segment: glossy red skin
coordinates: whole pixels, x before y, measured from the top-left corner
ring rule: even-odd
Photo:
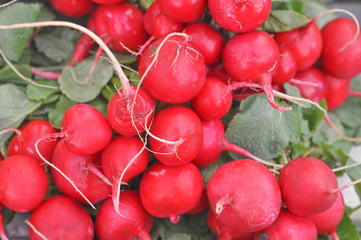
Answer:
[[[242,159],[226,163],[216,170],[210,179],[207,188],[207,193],[211,210],[215,212],[217,202],[222,199],[227,198],[231,200],[230,204],[224,204],[223,209],[218,216],[219,221],[226,226],[234,230],[246,233],[257,232],[271,225],[277,218],[281,209],[281,192],[277,180],[269,170],[262,164],[252,160]]]
[[[142,173],[146,168],[149,161],[149,154],[147,150],[143,148],[144,143],[137,137],[127,137],[119,136],[114,138],[102,152],[101,159],[101,163],[103,170],[105,176],[111,181],[115,179],[119,180],[124,170],[130,161],[141,151],[142,151],[125,173],[122,182],[127,182],[136,176]]]
[[[116,212],[111,198],[109,198],[100,206],[96,219],[96,232],[100,240],[137,239],[150,239],[149,235],[152,225],[152,216],[147,213],[143,207],[138,193],[134,191],[127,190],[120,192],[119,203],[119,211],[122,216],[121,216]]]
[[[285,47],[281,47],[280,50],[280,57],[277,65],[274,72],[273,73],[272,83],[274,84],[281,85],[286,83],[292,79],[295,75],[297,70],[297,63],[296,58],[292,51]]]
[[[213,120],[201,120],[203,132],[203,141],[202,145],[198,154],[191,162],[200,168],[206,167],[212,164],[218,160],[221,154],[224,150],[225,132],[223,123],[221,119],[217,119]]]
[[[166,103],[177,104],[183,103],[188,101],[195,97],[204,85],[206,74],[206,66],[202,55],[198,52],[190,47],[184,38],[176,36],[169,39],[160,50],[156,65],[153,66],[144,79],[143,84],[144,89],[152,96],[157,99]],[[163,38],[155,41],[149,46],[146,49],[141,56],[139,62],[139,73],[142,78],[146,70],[150,65],[153,60],[155,51],[163,40]]]
[[[107,113],[108,121],[113,130],[120,134],[127,136],[133,136],[138,135],[138,130],[140,134],[141,133],[145,132],[144,126],[149,127],[154,116],[155,106],[155,102],[151,96],[142,88],[140,87],[136,97],[136,103],[133,109],[133,114],[131,114],[131,105],[134,101],[134,95],[132,98],[132,102],[129,101],[129,98],[125,97],[121,90],[113,96],[109,102],[107,108]],[[133,117],[136,128],[133,126],[132,119],[132,115]],[[137,87],[131,86],[132,90],[135,91]]]
[[[307,69],[296,74],[295,79],[300,80],[303,82],[307,83],[308,82],[317,84],[317,88],[316,86],[300,84],[292,83],[290,84],[297,86],[300,91],[301,96],[305,98],[313,101],[318,103],[319,102],[326,97],[327,91],[327,85],[325,77],[323,73],[319,70],[316,68],[312,67],[308,69]]]
[[[182,32],[184,28],[184,25],[181,23],[176,22],[167,16],[163,14],[159,14],[154,18],[153,25],[153,29],[152,27],[153,33],[153,37],[157,39],[159,39],[166,36],[171,33],[176,32]]]
[[[344,104],[344,103],[347,99],[351,83],[351,78],[347,79],[343,79],[335,77],[327,73],[324,73],[325,80],[327,87],[327,92],[325,98],[327,105],[328,110],[330,111]]]
[[[315,64],[319,57],[320,57],[323,45],[323,40],[319,29],[315,21],[311,21],[308,25],[290,31],[275,33],[274,38],[277,43],[280,47],[288,47],[294,54],[296,58],[297,64],[297,71],[305,70]]]
[[[102,5],[98,6],[92,14],[96,28],[96,34],[104,39],[110,39],[110,42],[106,44],[112,49],[121,52],[129,53],[128,50],[124,49],[120,43],[121,42],[128,48],[133,51],[137,51],[143,44],[147,38],[147,34],[144,28],[143,21],[143,14],[141,10],[133,5],[127,2],[122,2],[115,5]]]
[[[154,153],[154,155],[161,163],[171,166],[176,166],[186,164],[193,160],[197,155],[201,147],[203,139],[203,134],[201,121],[194,111],[182,106],[171,106],[160,111],[155,117],[151,129],[151,133],[155,136],[170,141],[184,140],[177,145],[164,143],[159,141],[152,137],[149,138],[150,146]]]
[[[331,207],[334,203],[337,197],[337,193],[329,193],[327,190],[338,188],[336,176],[332,171],[325,163],[318,159],[310,157],[303,158],[294,159],[287,163],[282,169],[279,176],[279,182],[282,194],[282,199],[287,208],[293,213],[300,216],[308,216],[320,213]]]
[[[111,186],[106,183],[97,176],[88,170],[88,165],[92,162],[95,166],[98,156],[99,155],[90,155],[84,156],[75,154],[69,151],[68,149],[62,141],[60,141],[55,149],[52,163],[68,177],[70,178],[77,187],[87,198],[91,203],[97,204],[107,198],[111,193]],[[52,168],[51,173],[55,184],[61,192],[83,203],[88,203],[80,194],[59,172]]]
[[[215,21],[223,28],[230,31],[237,33],[243,33],[253,31],[264,23],[268,17],[271,10],[271,0],[209,0],[208,5],[210,12]]]
[[[183,214],[185,214],[196,206],[200,200],[204,189],[204,185],[201,173],[196,166],[190,163],[175,167],[167,166],[161,163],[156,163],[147,170],[144,174],[140,184],[140,198],[145,209],[153,216],[161,218],[176,218]]]
[[[160,9],[162,13],[173,19],[174,21],[182,23],[187,23],[192,22],[196,20],[202,16],[206,8],[207,2],[207,0],[157,0]]]
[[[207,222],[209,227],[214,235],[220,240],[230,240],[237,239],[248,240],[252,240],[254,236],[254,233],[244,233],[236,231],[228,227],[221,223],[217,217],[218,216],[209,209],[208,213]]]
[[[93,2],[104,5],[114,4],[119,3],[125,0],[92,0]]]
[[[327,72],[339,78],[351,78],[355,76],[361,72],[361,36],[359,35],[354,43],[350,44],[344,51],[340,51],[346,44],[353,39],[356,34],[356,25],[354,21],[350,19],[343,18],[339,18],[330,22],[324,26],[321,32],[324,45],[321,56],[321,61],[324,68]]]
[[[147,10],[144,15],[144,27],[146,31],[149,35],[153,35],[153,24],[155,17],[159,15],[161,12],[160,7],[159,9],[158,1],[154,1],[150,7]]]
[[[233,82],[233,81],[229,75],[224,69],[222,62],[219,62],[211,66],[208,66],[207,69],[207,76],[213,77],[217,78],[227,85]]]
[[[68,109],[65,113],[61,125],[62,131],[66,133],[65,143],[69,150],[76,154],[83,155],[90,155],[98,152],[104,148],[110,141],[112,136],[112,130],[108,123],[106,119],[98,110],[91,106],[86,104],[77,104]]]
[[[200,213],[208,209],[209,208],[209,204],[207,194],[206,189],[204,189],[202,196],[200,200],[196,206],[194,208],[187,212],[187,214],[191,214],[195,215]]]
[[[58,195],[50,198],[45,201],[36,209],[32,213],[30,217],[29,222],[41,233],[48,239],[88,240],[92,240],[94,237],[94,224],[88,212],[78,203],[66,196]],[[42,240],[42,238],[29,227],[30,238],[33,240]]]
[[[66,16],[71,17],[79,17],[83,16],[87,14],[92,10],[95,5],[91,0],[50,0],[51,5],[53,6],[56,11]]]
[[[205,62],[207,66],[214,64],[220,60],[222,52],[224,45],[224,38],[222,34],[216,30],[210,25],[203,22],[193,23],[188,25],[184,30],[185,33],[191,36],[191,44],[204,56]]]
[[[280,214],[277,220],[269,227],[261,231],[254,236],[254,240],[282,239],[298,239],[317,240],[317,232],[315,224],[307,218],[298,216],[293,214],[289,211],[285,209],[282,209]]]
[[[42,202],[46,195],[48,187],[48,179],[44,169],[41,166],[38,161],[27,156],[23,155],[17,155],[6,158],[5,160],[0,161],[0,202],[8,208],[16,212],[27,212],[32,210],[38,206]]]
[[[279,49],[276,43],[270,35],[263,31],[256,30],[256,31],[236,35],[229,40],[223,51],[223,64],[226,71],[231,77],[233,79],[237,81],[257,82],[260,80],[261,76],[273,70],[279,58]]]
[[[202,119],[218,119],[226,115],[230,109],[233,101],[232,92],[228,87],[228,86],[221,81],[216,78],[212,77],[207,77],[204,85],[200,92],[192,99],[191,103],[194,110],[198,115]]]
[[[23,125],[20,129],[21,135],[15,134],[11,140],[8,146],[8,156],[12,156],[21,154],[26,155],[42,163],[44,161],[40,158],[35,149],[35,144],[40,138],[50,134],[56,133],[57,131],[48,121],[42,120],[33,120]],[[43,157],[48,160],[51,160],[53,152],[59,139],[55,139],[51,141],[44,140],[38,143],[38,148]]]

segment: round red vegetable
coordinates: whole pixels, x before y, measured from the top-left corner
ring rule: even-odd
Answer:
[[[188,23],[196,20],[201,17],[206,8],[207,2],[207,0],[157,0],[160,9],[162,13],[163,13],[174,20],[174,21],[182,23]]]
[[[91,0],[50,0],[51,5],[53,6],[56,11],[66,16],[71,17],[79,17],[83,16],[87,14],[92,10],[95,5]]]

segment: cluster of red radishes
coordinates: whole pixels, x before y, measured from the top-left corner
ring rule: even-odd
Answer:
[[[0,162],[0,203],[16,212],[33,211],[28,222],[31,239],[75,239],[94,239],[94,225],[87,211],[78,203],[101,204],[95,222],[96,233],[99,239],[150,239],[149,232],[152,226],[152,217],[169,218],[172,223],[177,223],[183,214],[204,211],[209,206],[208,225],[219,239],[316,239],[317,233],[330,234],[337,240],[335,230],[343,215],[344,206],[334,173],[324,162],[313,158],[294,159],[284,166],[265,161],[226,140],[222,119],[231,107],[234,90],[241,88],[263,89],[273,107],[281,111],[292,109],[276,105],[271,87],[289,82],[299,87],[302,96],[318,102],[325,97],[330,109],[341,105],[349,92],[349,79],[361,72],[361,40],[353,20],[337,19],[328,24],[320,31],[314,20],[305,26],[291,31],[270,34],[256,29],[266,21],[271,9],[271,0],[240,1],[222,0],[156,0],[144,13],[133,4],[120,0],[49,0],[53,7],[65,16],[76,17],[90,13],[88,28],[98,35],[112,50],[126,52],[139,50],[138,68],[142,87],[133,86],[121,75],[122,87],[108,103],[107,118],[88,104],[78,104],[68,109],[63,117],[61,133],[45,121],[37,120],[26,123],[8,145],[8,157]],[[205,192],[203,179],[198,167],[206,167],[217,161],[222,151],[233,151],[253,159],[236,160],[222,165],[212,176]],[[87,34],[80,38],[69,66],[83,60],[95,44]],[[207,5],[211,15],[221,28],[237,33],[225,43],[224,36],[211,25],[203,22],[196,22],[205,12]],[[51,165],[51,177],[64,196],[54,196],[43,202],[48,188],[47,174],[40,163]],[[138,192],[130,190],[121,190],[121,186],[143,173]],[[184,104],[190,101],[191,108],[180,105],[172,105],[157,112],[155,99],[168,104]],[[264,163],[281,170],[278,181]],[[150,153],[159,161],[147,169]],[[336,92],[344,89],[343,98],[336,98]],[[281,209],[282,200],[288,209]],[[321,63],[313,68],[319,58]],[[96,55],[100,58],[101,48]],[[0,228],[0,235],[5,236]]]

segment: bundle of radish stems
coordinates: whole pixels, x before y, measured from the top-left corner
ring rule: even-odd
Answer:
[[[36,28],[34,36],[44,27],[67,27],[83,32],[68,66],[74,66],[86,58],[97,45],[93,66],[85,79],[74,79],[79,85],[87,84],[103,52],[113,65],[122,85],[107,104],[107,118],[89,104],[77,104],[69,108],[62,119],[60,131],[44,120],[32,120],[22,124],[21,129],[5,129],[1,133],[16,132],[8,144],[7,157],[0,160],[0,209],[4,206],[16,212],[32,212],[28,222],[30,239],[94,239],[95,235],[100,239],[150,239],[153,218],[169,218],[171,223],[177,224],[184,214],[198,214],[208,209],[208,226],[218,239],[317,239],[317,234],[329,234],[334,240],[338,239],[336,229],[344,214],[345,209],[342,190],[360,182],[359,180],[342,187],[338,187],[335,173],[358,164],[332,169],[320,158],[302,157],[290,160],[284,165],[270,160],[264,160],[227,140],[222,118],[228,114],[234,101],[241,101],[254,94],[265,94],[271,106],[281,113],[295,110],[275,100],[275,95],[287,103],[304,107],[306,103],[318,107],[324,114],[325,121],[346,140],[357,142],[361,139],[346,137],[330,120],[327,110],[318,103],[325,98],[329,111],[343,105],[349,95],[361,96],[357,91],[350,89],[350,80],[361,72],[361,44],[360,29],[357,19],[350,13],[353,19],[338,18],[329,22],[320,30],[315,21],[330,12],[347,12],[343,10],[326,11],[303,25],[287,31],[269,32],[260,29],[270,15],[272,5],[271,0],[242,1],[218,0],[185,0],[181,2],[173,0],[156,0],[143,12],[136,4],[121,0],[50,0],[49,5],[60,14],[74,18],[89,15],[89,20],[86,27],[71,22],[61,21],[34,22],[0,26],[0,31],[7,29]],[[138,58],[137,68],[140,78],[138,86],[132,86],[112,51],[135,54]],[[199,169],[215,164],[223,151],[239,153],[249,159],[234,160],[223,164],[215,171],[206,186]],[[48,172],[62,194],[44,200],[48,190]],[[62,73],[48,72],[32,67],[33,75],[56,81]],[[1,58],[23,79],[40,87],[49,87],[22,76],[0,48]],[[302,97],[291,96],[283,93],[286,82],[296,86]],[[99,208],[94,221],[80,203]],[[128,182],[138,176],[142,176],[137,191],[127,188]],[[1,223],[0,238],[7,239]],[[0,7],[7,8],[17,3],[12,1]],[[153,164],[149,164],[150,155],[158,160]],[[210,15],[212,20],[204,23],[205,15]],[[168,106],[160,110],[156,107],[162,103]]]

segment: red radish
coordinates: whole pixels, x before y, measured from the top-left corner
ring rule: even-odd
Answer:
[[[241,154],[251,158],[264,164],[271,164],[260,159],[238,146],[227,141],[225,135],[224,125],[221,119],[217,119],[213,120],[201,120],[203,132],[203,143],[201,148],[197,156],[193,159],[192,163],[201,168],[206,167],[212,164],[217,161],[223,151],[229,151]]]
[[[254,236],[254,233],[244,233],[236,231],[228,227],[221,223],[217,217],[216,213],[215,215],[210,209],[208,212],[207,222],[209,227],[218,240],[231,240],[235,239],[244,240],[252,240]]]
[[[191,214],[195,215],[200,213],[208,209],[209,207],[209,205],[207,195],[206,188],[203,192],[202,196],[199,202],[194,208],[187,212],[187,214]]]
[[[161,12],[160,7],[159,9],[158,1],[154,1],[151,5],[147,10],[144,15],[144,27],[146,31],[149,35],[153,35],[153,25],[154,20]]]
[[[91,0],[96,3],[105,5],[114,4],[124,1],[125,0]]]
[[[327,88],[327,92],[325,98],[327,105],[328,110],[330,111],[344,104],[350,92],[349,93],[350,90],[351,78],[347,79],[341,79],[333,76],[327,73],[324,73],[325,81]]]
[[[232,83],[233,81],[229,75],[228,75],[224,69],[222,62],[220,62],[208,67],[207,70],[207,76],[213,77],[217,78],[223,82],[223,83],[228,84]]]
[[[96,109],[90,105],[84,104],[77,104],[68,109],[65,113],[61,125],[62,129],[62,133],[66,135],[65,142],[66,146],[74,153],[81,155],[90,155],[98,152],[104,148],[110,141],[112,136],[112,131],[105,117]]]
[[[357,33],[357,27],[355,23],[350,19],[343,18],[339,18],[329,22],[329,23],[324,26],[321,32],[324,45],[322,52],[321,59],[322,64],[325,70],[332,75],[339,78],[351,78],[355,76],[361,72],[361,37],[359,34],[354,42],[353,40]]]
[[[48,179],[44,169],[41,166],[38,161],[25,155],[16,155],[7,158],[0,162],[0,201],[3,205],[12,210],[18,212],[27,212],[32,210],[38,206],[42,202],[46,195],[48,187]]]
[[[1,162],[4,158],[2,154],[0,152],[0,160]]]
[[[159,100],[168,103],[176,104],[183,103],[192,99],[200,91],[204,84],[206,73],[206,67],[202,55],[194,49],[189,46],[189,41],[182,37],[178,36],[174,36],[167,39],[159,39],[155,41],[150,45],[146,49],[140,57],[139,64],[139,70],[140,76],[144,79],[142,83],[145,89],[150,95]],[[160,46],[163,41],[165,41],[163,45]]]
[[[92,15],[95,25],[97,35],[102,37],[109,47],[117,51],[128,53],[128,50],[123,47],[122,44],[132,51],[135,51],[146,41],[147,37],[143,24],[143,14],[141,10],[133,5],[127,2],[122,2],[115,5],[101,5],[96,8]]]
[[[279,177],[279,182],[282,194],[282,199],[287,208],[293,213],[300,216],[308,216],[320,213],[331,207],[337,199],[337,180],[335,175],[333,172],[325,163],[318,159],[310,157],[303,157],[294,159],[287,163],[281,171]]]
[[[267,228],[262,230],[255,235],[254,239],[257,240],[282,239],[298,239],[317,240],[317,232],[315,224],[310,220],[304,217],[301,217],[293,214],[289,211],[285,209],[282,209],[280,214],[278,218],[271,226]]]
[[[48,121],[42,120],[33,120],[26,123],[19,129],[21,133],[14,136],[11,140],[8,146],[8,156],[12,156],[20,154],[26,155],[42,163],[43,162],[36,152],[34,144],[35,144],[37,140],[49,134],[57,133],[57,131]],[[39,144],[39,150],[46,159],[51,159],[54,150],[58,141],[54,140],[55,141],[44,141]]]
[[[224,46],[224,38],[221,33],[220,33],[211,26],[203,22],[196,22],[198,23],[193,23],[187,26],[183,31],[191,37],[191,44],[203,55],[205,62],[207,66],[214,64],[221,58],[222,51]]]
[[[214,172],[208,183],[207,192],[209,203],[211,210],[216,213],[220,222],[236,231],[247,233],[259,231],[271,225],[276,220],[281,209],[281,192],[276,179],[272,174],[270,170],[262,164],[252,160],[244,159],[229,162],[224,164]]]
[[[179,216],[186,213],[195,207],[201,199],[204,187],[202,176],[197,167],[190,163],[175,167],[167,166],[161,163],[156,163],[147,170],[144,174],[140,184],[140,198],[145,209],[153,216],[161,218],[170,218],[171,223],[177,223],[179,220]]]
[[[318,234],[329,234],[333,239],[334,240],[339,240],[339,238],[336,232],[337,227],[338,225],[341,221],[344,215],[345,206],[343,197],[341,192],[339,192],[337,196],[337,198],[334,204],[328,209],[318,214],[308,217],[315,225],[317,229]]]
[[[230,31],[237,33],[243,33],[253,31],[264,23],[268,17],[271,10],[272,0],[255,0],[251,1],[245,0],[209,0],[208,5],[210,12],[215,21],[223,28]]]
[[[155,107],[155,103],[151,96],[142,88],[140,88],[135,99],[136,86],[132,86],[128,87],[133,91],[131,94],[133,96],[126,96],[122,91],[118,91],[111,99],[108,104],[107,113],[108,121],[113,130],[114,130],[120,134],[128,136],[132,136],[140,134],[144,132],[145,128],[149,128],[154,116]],[[131,107],[132,103],[134,103],[134,108]]]
[[[175,0],[157,0],[160,9],[162,13],[166,15],[172,19],[177,22],[183,23],[187,23],[192,22],[196,20],[202,16],[206,8],[207,2],[207,0],[181,0],[183,1]]]
[[[200,118],[191,110],[182,106],[171,106],[160,111],[155,117],[151,129],[152,135],[149,140],[151,148],[154,152],[154,156],[162,163],[171,166],[176,166],[186,164],[193,160],[197,155],[202,144],[203,137],[203,133]],[[160,141],[160,138],[170,142]]]
[[[159,14],[154,18],[153,25],[153,32],[152,36],[156,39],[158,39],[164,37],[169,34],[173,32],[182,32],[184,28],[183,24],[179,23],[176,22],[171,19],[165,15],[163,14]]]
[[[53,196],[45,201],[37,208],[33,211],[28,222],[34,227],[29,227],[29,231],[31,240],[43,240],[44,238],[34,231],[34,228],[47,239],[66,239],[89,240],[93,240],[94,236],[94,225],[90,216],[84,208],[78,203],[68,197],[58,195],[60,196]]]
[[[244,159],[232,161],[224,164],[214,172],[208,183],[207,189],[207,193],[211,210],[216,213],[220,222],[226,226],[234,230],[246,233],[257,232],[271,225],[276,220],[281,209],[281,192],[277,181],[269,169],[262,164],[252,160]]]
[[[71,17],[79,17],[83,16],[87,14],[92,10],[95,5],[91,0],[50,0],[51,5],[53,6],[56,11],[66,16]]]
[[[292,51],[285,47],[281,47],[280,50],[280,56],[279,61],[274,72],[273,73],[272,83],[274,84],[281,85],[288,82],[295,76],[297,69],[297,65],[296,58]]]
[[[275,108],[282,112],[282,111],[291,110],[291,108],[280,107],[275,103],[272,88],[272,78],[273,72],[279,58],[279,49],[276,43],[270,35],[263,31],[256,30],[256,31],[236,35],[229,40],[223,51],[223,63],[226,71],[235,81],[250,82],[260,82],[269,99],[270,104]]]
[[[111,193],[111,186],[110,186],[93,173],[89,167],[92,163],[92,165],[99,159],[99,155],[91,155],[83,156],[75,154],[69,151],[64,142],[60,141],[55,149],[52,163],[73,181],[80,190],[92,203],[96,204],[102,201],[108,197]],[[84,199],[72,185],[67,181],[64,178],[59,172],[52,168],[52,177],[54,182],[61,192],[83,203],[87,203]]]
[[[297,71],[305,70],[311,67],[317,61],[321,54],[323,43],[323,41],[320,30],[314,20],[308,24],[300,28],[294,29],[290,31],[275,33],[274,38],[277,43],[280,47],[286,47],[293,52],[296,58],[297,64]]]
[[[97,214],[96,221],[96,232],[100,240],[136,239],[145,240],[151,240],[149,235],[152,225],[152,217],[147,213],[143,207],[138,193],[130,190],[126,190],[120,193],[119,203],[120,215],[115,211],[111,198],[108,198],[101,206]]]
[[[316,68],[312,67],[308,69],[307,69],[296,74],[295,79],[300,80],[300,82],[291,82],[291,84],[297,86],[300,91],[301,96],[305,98],[313,101],[318,103],[319,102],[326,97],[327,91],[327,85],[325,77],[323,73],[319,70]]]
[[[0,238],[3,240],[8,240],[8,239],[5,233],[3,221],[3,215],[1,211],[2,211],[3,207],[3,206],[0,202]]]

